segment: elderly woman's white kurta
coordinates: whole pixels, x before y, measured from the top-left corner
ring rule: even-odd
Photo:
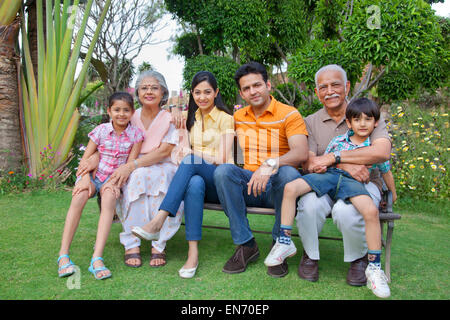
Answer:
[[[123,194],[119,216],[123,227],[123,231],[120,235],[120,242],[124,245],[125,251],[141,245],[141,240],[131,233],[132,227],[137,226],[141,227],[151,221],[158,212],[161,203],[165,196],[171,181],[178,167],[168,157],[162,162],[146,167],[142,167],[133,171],[128,180],[126,185],[122,188]],[[152,246],[160,252],[164,250],[167,242],[178,230],[181,224],[184,206],[182,202],[175,217],[168,217],[164,223],[160,233],[160,237],[158,241],[152,241]],[[163,143],[178,144],[178,132],[172,124],[162,141]]]

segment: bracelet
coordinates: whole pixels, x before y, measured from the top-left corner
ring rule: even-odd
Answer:
[[[134,161],[133,159],[134,166],[135,164],[135,169],[139,168],[138,167],[138,163],[136,159]]]

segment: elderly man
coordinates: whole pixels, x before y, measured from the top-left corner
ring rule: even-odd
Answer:
[[[308,132],[309,156],[308,160],[303,166],[303,170],[311,172],[314,167],[335,165],[349,173],[352,177],[361,182],[369,182],[366,186],[377,207],[381,198],[380,193],[380,180],[375,182],[375,174],[370,174],[366,166],[371,164],[384,162],[390,158],[391,144],[384,120],[380,118],[379,124],[370,136],[371,146],[354,150],[337,153],[324,154],[326,147],[333,137],[344,134],[348,129],[345,122],[345,113],[347,105],[347,95],[350,89],[350,83],[347,79],[346,73],[339,65],[328,65],[318,70],[315,76],[316,87],[315,92],[324,107],[315,113],[305,118]],[[327,216],[331,213],[334,222],[342,233],[344,248],[344,262],[351,262],[347,277],[347,283],[354,286],[362,286],[366,284],[365,270],[368,263],[364,220],[362,216],[351,204],[347,204],[339,199],[335,204],[327,194],[319,198],[313,191],[301,197],[298,203],[297,224],[304,250],[300,263],[298,271],[300,278],[311,281],[317,281],[319,276],[318,268],[319,252],[319,244],[318,237],[326,220]]]
[[[244,169],[232,164],[222,164],[215,170],[214,179],[219,199],[229,220],[232,238],[237,247],[235,252],[223,267],[223,272],[233,274],[245,271],[248,263],[257,259],[259,255],[259,250],[252,233],[246,215],[246,206],[275,208],[276,214],[272,235],[274,241],[279,236],[281,204],[285,184],[299,177],[298,166],[308,158],[308,152],[307,133],[305,124],[298,110],[291,106],[283,104],[270,95],[271,84],[268,78],[266,68],[259,63],[251,62],[240,67],[235,74],[235,80],[239,88],[240,95],[250,105],[237,111],[234,115],[236,132],[244,157]],[[288,272],[287,262],[277,266],[269,267],[267,271],[270,276],[277,277],[285,276]]]

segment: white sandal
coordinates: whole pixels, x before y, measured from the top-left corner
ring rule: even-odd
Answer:
[[[182,278],[190,278],[194,277],[195,274],[198,267],[198,263],[196,266],[197,267],[187,269],[183,268],[182,267],[179,271],[179,276]]]
[[[134,235],[144,240],[149,240],[147,241],[155,240],[159,240],[160,232],[154,233],[149,233],[139,227],[133,227],[131,231]]]

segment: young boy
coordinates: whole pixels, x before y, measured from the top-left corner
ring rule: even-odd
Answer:
[[[368,249],[369,264],[366,270],[367,286],[379,297],[386,298],[390,296],[390,290],[387,283],[387,279],[382,269],[380,260],[381,252],[381,236],[378,209],[363,184],[355,180],[346,172],[334,167],[328,168],[314,168],[314,173],[308,174],[285,185],[282,204],[281,215],[280,235],[265,261],[266,266],[274,266],[280,264],[288,257],[294,256],[297,250],[291,239],[292,224],[295,216],[297,198],[311,191],[316,192],[319,197],[327,193],[334,200],[343,199],[346,203],[351,202],[364,218],[366,231],[366,238]],[[334,138],[329,144],[325,153],[334,153],[338,164],[339,162],[340,152],[344,150],[350,150],[370,145],[370,135],[378,124],[380,113],[376,103],[366,98],[360,98],[350,103],[346,110],[346,122],[349,129],[346,134]],[[388,188],[392,193],[394,202],[397,197],[393,178],[390,168],[389,160],[381,164],[376,164],[371,168],[378,167]]]

